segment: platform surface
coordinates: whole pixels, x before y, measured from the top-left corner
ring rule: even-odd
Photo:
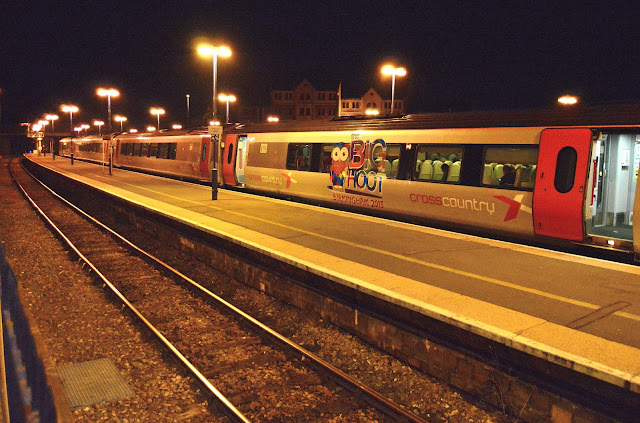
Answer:
[[[535,355],[640,393],[640,266],[627,265],[446,231],[227,190],[219,190],[217,200],[211,200],[211,188],[203,186],[117,169],[110,176],[106,167],[58,157],[30,155],[32,160],[118,196],[336,281],[474,332]]]

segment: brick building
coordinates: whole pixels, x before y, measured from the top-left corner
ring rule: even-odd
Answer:
[[[293,90],[274,90],[271,94],[271,112],[276,115],[282,120],[329,120],[337,116],[363,116],[367,109],[377,110],[382,115],[391,113],[391,101],[383,99],[372,87],[360,98],[341,98],[341,93],[334,91],[320,91],[315,89],[306,78]],[[404,114],[404,100],[394,99],[394,114]]]

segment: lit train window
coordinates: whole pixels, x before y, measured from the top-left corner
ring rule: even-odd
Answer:
[[[142,143],[141,152],[141,156],[144,157],[148,157],[149,149],[149,143]]]
[[[459,182],[463,156],[463,147],[458,145],[444,145],[422,144],[417,146],[416,155],[416,160],[414,170],[414,180],[433,182],[444,182],[457,183]]]
[[[202,151],[201,160],[203,163],[206,159],[207,144],[205,142],[202,146]]]
[[[168,143],[160,143],[158,146],[158,155],[157,157],[161,159],[167,159],[168,157]]]
[[[333,144],[322,144],[322,155],[320,168],[320,172],[325,173],[329,173],[331,169],[332,161],[332,157],[331,157],[334,146]]]
[[[577,158],[577,151],[572,147],[567,146],[561,149],[558,153],[555,174],[554,181],[554,185],[557,191],[561,193],[567,193],[573,188],[574,182]]]
[[[492,146],[485,148],[484,157],[484,166],[482,184],[486,186],[492,186],[508,188],[516,188],[524,190],[531,190],[534,188],[538,155],[538,146]]]
[[[287,160],[286,165],[288,169],[294,170],[309,171],[311,166],[311,155],[312,149],[310,145],[306,144],[289,144],[287,154]]]

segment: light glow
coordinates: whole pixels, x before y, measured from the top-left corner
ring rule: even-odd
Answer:
[[[406,68],[402,67],[396,67],[390,64],[389,64],[382,66],[381,72],[383,75],[387,75],[404,76],[407,74]]]
[[[275,116],[268,116],[267,119],[268,122],[274,123],[279,122],[279,117]]]
[[[234,102],[238,99],[234,96],[236,95],[229,94],[225,94],[221,93],[218,97],[218,100],[222,102]]]
[[[113,88],[107,88],[109,89],[103,88],[98,88],[96,91],[97,95],[103,97],[118,97],[120,94],[118,90]]]
[[[573,105],[577,103],[578,101],[577,97],[569,95],[565,95],[559,98],[558,97],[558,102],[564,105]]]
[[[75,113],[79,111],[79,109],[77,106],[73,105],[62,105],[60,110],[66,113]]]
[[[182,129],[182,125],[178,124],[173,124],[172,127],[172,129],[177,130],[178,130]]]
[[[197,50],[198,54],[204,57],[209,57],[214,55],[224,57],[230,57],[232,53],[229,47],[223,46],[218,47],[211,45],[203,44],[198,46]]]
[[[146,127],[146,129],[148,132],[152,132],[156,130],[157,129],[153,126],[150,126]]]

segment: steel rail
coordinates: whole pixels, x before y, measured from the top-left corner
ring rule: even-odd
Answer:
[[[144,323],[147,327],[194,375],[216,398],[223,406],[229,417],[236,421],[247,423],[251,422],[216,388],[208,380],[167,338],[154,327],[152,323],[145,318],[139,311],[78,249],[73,243],[40,208],[17,180],[9,165],[10,173],[16,184],[33,207],[56,233],[62,238],[84,263],[88,265],[102,281],[129,309],[140,321]],[[84,216],[89,218],[94,222],[99,222],[74,205],[61,197],[40,181],[25,169],[28,174],[53,194]],[[99,223],[103,227],[107,227]]]
[[[276,342],[288,348],[303,360],[328,375],[337,383],[351,391],[363,394],[368,404],[392,418],[415,423],[427,423],[427,421],[389,399],[323,359],[290,340],[232,304],[220,297],[160,259],[145,251],[127,239],[57,194],[45,184],[26,170],[31,176],[47,190],[98,226],[144,257],[160,266],[211,300],[248,322],[254,327]]]

